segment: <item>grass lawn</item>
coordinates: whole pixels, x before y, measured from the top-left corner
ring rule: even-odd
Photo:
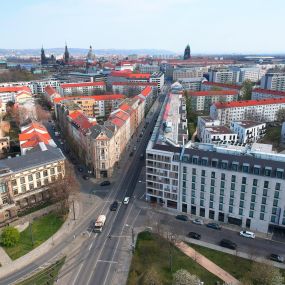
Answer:
[[[36,220],[34,220],[31,226],[32,230],[32,236],[31,231],[29,227],[20,233],[20,240],[18,244],[12,247],[3,247],[9,256],[14,260],[24,255],[35,248],[41,244],[54,234],[60,228],[64,221],[64,218],[55,213],[51,213]],[[34,241],[34,246],[32,243],[31,235]]]
[[[32,284],[35,285],[39,285],[54,284],[55,281],[62,266],[63,266],[65,259],[65,257],[63,258],[47,268],[39,272],[25,280],[21,282],[16,284],[17,285],[28,285]]]
[[[161,283],[165,285],[172,285],[172,274],[169,265],[169,243],[164,239],[148,232],[141,232],[138,236],[135,253],[133,257],[128,279],[127,285],[138,285],[142,284],[142,277],[147,270],[151,268],[155,268],[161,280]],[[215,284],[216,280],[221,282],[221,280],[196,263],[195,261],[185,255],[180,251],[174,247],[172,247],[173,265],[173,273],[180,269],[185,269],[191,273],[197,275],[205,284],[210,285]]]
[[[266,129],[266,133],[265,135],[262,139],[261,142],[264,143],[271,144],[275,147],[278,147],[280,143],[281,135],[281,127],[269,127]]]
[[[236,256],[225,253],[204,247],[193,244],[190,244],[190,246],[209,259],[215,263],[233,276],[237,279],[239,280],[247,274],[251,269],[251,267],[254,262],[254,261],[249,260]],[[282,272],[283,277],[285,277],[285,270],[280,270],[281,274]]]

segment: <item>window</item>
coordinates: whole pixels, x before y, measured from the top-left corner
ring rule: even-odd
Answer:
[[[278,199],[279,197],[279,192],[277,191],[275,191],[274,196],[274,198]]]
[[[241,192],[245,192],[245,188],[246,186],[245,185],[241,185]]]
[[[274,199],[273,202],[273,206],[276,207],[278,206],[278,199]]]
[[[264,220],[264,213],[260,213],[260,220]]]
[[[263,189],[263,196],[267,196],[268,192],[268,189]]]
[[[211,172],[211,178],[215,178],[215,172]]]
[[[202,165],[206,166],[208,162],[208,160],[204,158],[202,158],[201,163]]]
[[[231,206],[229,206],[229,213],[233,213],[233,207]]]
[[[254,174],[256,175],[260,175],[260,167],[258,166],[254,166],[253,171]]]
[[[213,209],[213,202],[211,201],[210,200],[209,207]]]
[[[219,204],[219,210],[222,211],[223,211],[223,204]]]
[[[271,218],[271,222],[274,223],[275,223],[276,219],[276,216],[272,215]]]
[[[275,190],[280,190],[280,188],[281,184],[277,182],[275,188]]]
[[[198,164],[198,157],[193,157],[192,160],[193,165],[194,164]]]
[[[250,209],[253,210],[255,209],[255,203],[250,203]]]
[[[212,167],[217,167],[218,163],[218,161],[216,160],[212,160]]]
[[[205,170],[202,170],[201,172],[201,176],[203,176],[204,178],[205,174]]]
[[[196,176],[192,176],[192,182],[196,182]]]
[[[214,193],[214,187],[212,187],[214,186],[210,187],[210,193]]]
[[[184,166],[183,169],[183,173],[187,173],[187,167]]]
[[[283,175],[284,171],[279,169],[277,169],[276,172],[276,177],[279,178],[283,178]]]
[[[33,175],[28,175],[28,179],[29,181],[33,181]]]
[[[236,176],[234,175],[232,175],[231,180],[231,182],[236,182]]]
[[[30,184],[29,185],[29,189],[32,190],[34,189],[34,184],[32,183]]]
[[[57,171],[60,172],[62,171],[62,167],[61,166],[57,166]]]
[[[22,185],[21,188],[22,193],[26,192],[26,186],[24,185]]]
[[[240,201],[239,207],[242,208],[244,207],[244,201]]]
[[[182,186],[182,187],[186,188],[186,181],[183,181]]]
[[[55,174],[55,169],[53,168],[50,169],[50,173],[51,175]]]
[[[205,178],[203,176],[201,179],[201,184],[205,184]]]
[[[214,201],[214,195],[211,194],[210,197],[210,201]]]
[[[240,195],[240,200],[244,200],[245,196],[244,192],[243,194],[242,192]]]
[[[224,196],[224,189],[220,189],[220,196]]]
[[[256,200],[256,196],[255,195],[251,195],[251,202],[255,202]]]
[[[186,180],[187,176],[184,172],[183,175],[183,180]]]
[[[203,208],[204,204],[204,200],[200,200],[200,206],[202,206]]]
[[[266,204],[267,200],[265,197],[262,197],[262,204]]]
[[[256,187],[252,187],[252,194],[256,194],[257,188]]]
[[[223,169],[227,169],[228,163],[223,161],[222,160],[221,167]]]
[[[23,184],[25,183],[25,177],[21,177],[20,179],[20,183]]]
[[[220,196],[219,201],[221,203],[225,202],[224,201],[224,197],[222,196]]]
[[[197,184],[193,183],[192,182],[192,187],[191,188],[195,190],[195,185]]]
[[[243,209],[241,207],[239,210],[239,215],[243,215]]]
[[[204,199],[204,192],[201,192],[200,194],[200,198],[203,199]]]
[[[234,202],[233,204],[234,201],[235,200],[231,198],[229,202],[230,203],[228,204],[233,206]]]
[[[278,208],[274,207],[272,209],[272,214],[276,215],[277,213],[277,209]]]
[[[244,164],[243,163],[242,170],[244,173],[248,173],[249,171],[249,165]]]
[[[247,177],[242,177],[242,184],[246,184],[247,179],[245,178]]]
[[[238,169],[238,163],[232,163],[232,170],[237,171]]]
[[[211,186],[215,186],[215,180],[213,179],[211,179]]]
[[[43,175],[44,177],[48,176],[48,171],[46,170],[43,171]]]
[[[231,190],[235,190],[235,183],[231,183]]]
[[[225,187],[225,182],[223,181],[221,181],[221,183],[220,187],[223,188]]]
[[[268,181],[264,181],[264,188],[268,188],[269,184],[269,182]]]
[[[249,217],[252,218],[254,217],[254,211],[250,210],[252,211],[249,211]]]
[[[195,198],[191,198],[191,204],[195,204]]]
[[[225,180],[225,173],[221,173],[221,180]]]
[[[257,179],[253,179],[253,186],[257,186]]]
[[[192,171],[192,175],[196,175],[196,168],[193,168]]]
[[[271,168],[265,168],[265,170],[264,175],[267,176],[271,176]]]
[[[13,187],[16,186],[17,186],[17,181],[15,179],[11,181]]]
[[[36,179],[39,179],[40,177],[40,172],[37,172],[36,175]]]
[[[205,186],[203,185],[201,185],[201,191],[205,191]]]
[[[195,191],[191,191],[191,197],[195,197]]]

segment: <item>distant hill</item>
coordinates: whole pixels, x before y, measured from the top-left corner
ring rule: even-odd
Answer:
[[[92,51],[97,55],[101,56],[102,55],[121,55],[125,56],[133,54],[144,55],[174,55],[175,53],[171,51],[160,49],[96,49]],[[9,56],[13,55],[17,56],[22,56],[26,55],[31,56],[39,56],[41,50],[39,49],[0,49],[0,56]],[[69,48],[69,50],[70,54],[76,56],[85,55],[88,53],[88,49],[76,48]],[[46,54],[62,55],[64,52],[64,48],[52,48],[48,49],[45,49]]]

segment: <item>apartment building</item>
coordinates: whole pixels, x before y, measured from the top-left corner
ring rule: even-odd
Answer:
[[[56,91],[56,89],[51,86],[46,86],[45,89],[44,96],[47,101],[51,104],[53,104],[54,98],[58,98],[62,96]]]
[[[280,91],[264,89],[257,88],[252,90],[252,94],[251,99],[254,100],[264,99],[275,98],[285,98],[285,91]]]
[[[228,102],[237,101],[238,99],[238,92],[235,90],[221,90],[219,91],[194,91],[188,92],[188,95],[191,101],[191,106],[194,111],[209,111],[212,104],[216,102]]]
[[[4,225],[9,222],[17,219],[18,213],[29,207],[31,207],[46,201],[53,196],[53,192],[49,190],[55,182],[64,178],[65,172],[65,158],[60,149],[48,146],[45,151],[37,150],[33,151],[26,155],[2,160],[0,162],[0,225]]]
[[[202,140],[202,133],[205,128],[212,127],[220,126],[220,121],[218,120],[214,120],[209,116],[198,116],[197,125],[197,138],[200,140]]]
[[[219,68],[215,69],[217,68],[213,69],[210,69],[209,72],[209,81],[211,82],[224,83],[231,84],[235,82],[234,76],[234,72],[226,68]]]
[[[163,207],[176,212],[180,212],[223,223],[231,223],[250,230],[266,233],[274,228],[285,232],[285,185],[284,181],[285,163],[285,155],[274,153],[271,145],[254,144],[250,147],[236,146],[232,145],[222,146],[211,144],[198,144],[183,140],[184,130],[177,125],[177,118],[182,119],[183,114],[178,113],[182,108],[182,101],[180,107],[171,102],[172,109],[168,109],[169,96],[164,103],[153,133],[146,150],[146,199]],[[171,122],[172,117],[175,117],[170,129],[166,129],[164,121]]]
[[[264,89],[269,89],[279,91],[284,91],[285,93],[285,73],[266,73],[261,79],[261,88]]]
[[[237,142],[237,134],[230,129],[230,128],[223,126],[213,126],[215,127],[211,127],[203,128],[200,135],[200,141],[203,143],[222,144],[233,144]]]
[[[151,74],[155,72],[159,72],[160,70],[160,66],[155,64],[139,64],[138,67],[139,65],[139,69],[140,73],[149,73]]]
[[[152,83],[157,83],[158,92],[161,92],[163,85],[164,87],[164,82],[165,78],[164,77],[164,73],[162,72],[155,72],[153,73],[152,73],[149,79],[149,82]]]
[[[148,86],[151,86],[153,90],[154,93],[157,93],[157,89],[158,83],[152,82],[153,83],[145,82],[113,82],[112,85],[112,90],[115,94],[120,93],[118,94],[131,95],[137,95],[138,94],[144,89]]]
[[[240,83],[240,84],[246,80],[250,80],[252,82],[256,82],[260,80],[263,74],[263,73],[260,67],[257,66],[245,67],[232,66],[228,69],[231,71],[233,71],[233,82],[236,83]]]
[[[84,96],[90,95],[94,95],[94,94],[99,92],[103,92],[106,90],[106,86],[105,82],[101,81],[102,82],[89,82],[73,83],[69,83],[61,84],[59,88],[59,92],[63,97],[67,96],[78,95],[86,95]]]
[[[198,77],[196,78],[181,78],[179,79],[179,83],[182,85],[183,89],[183,90],[192,91],[201,91],[202,82],[207,81],[206,78],[202,77]]]
[[[224,90],[234,90],[238,91],[240,96],[242,96],[242,94],[241,85],[229,84],[219,83],[215,82],[203,81],[201,85],[201,91],[205,91]]]
[[[125,95],[117,94],[111,94],[109,95],[101,95],[79,96],[75,96],[55,98],[54,100],[54,104],[58,104],[61,102],[69,101],[73,101],[74,103],[75,104],[79,106],[86,116],[91,117],[105,117],[109,115],[113,110],[115,110],[126,96]]]
[[[230,125],[230,129],[235,133],[238,135],[238,141],[241,143],[247,143],[245,144],[257,142],[259,140],[265,135],[266,131],[266,123],[248,120],[243,120],[245,121],[240,121],[232,122]]]
[[[220,120],[222,125],[226,125],[229,126],[231,122],[237,121],[248,120],[253,120],[263,122],[272,122],[276,120],[277,113],[280,109],[285,108],[285,98],[276,98],[272,99],[250,100],[231,102],[218,102],[213,104],[210,108],[210,114],[211,118],[216,120]]]
[[[182,79],[191,78],[203,77],[203,75],[207,70],[204,69],[206,68],[194,67],[192,68],[175,68],[173,71],[173,81],[178,81]]]

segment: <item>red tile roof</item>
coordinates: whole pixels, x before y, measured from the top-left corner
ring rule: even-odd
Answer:
[[[22,132],[22,134],[24,133],[28,133],[30,131],[34,129],[38,129],[42,131],[42,132],[46,132],[47,134],[47,130],[45,126],[37,122],[33,122],[27,126]]]
[[[213,96],[226,95],[224,96],[229,95],[238,95],[238,91],[236,90],[221,90],[217,91],[197,91],[189,92],[189,95],[192,96]]]
[[[125,99],[126,97],[125,95],[119,94],[112,94],[110,95],[99,95],[81,96],[71,96],[56,98],[54,99],[54,103],[58,103],[64,100],[82,100],[86,99],[98,101],[116,100]]]
[[[260,93],[265,94],[267,94],[279,96],[285,96],[285,92],[273,90],[264,89],[256,88],[257,89],[253,89],[252,92]]]
[[[27,86],[12,86],[10,87],[0,87],[0,93],[6,93],[13,92],[26,91],[30,93],[31,93],[31,91],[29,87]]]
[[[124,86],[156,86],[159,84],[156,82],[150,82],[152,83],[148,82],[113,82],[112,85],[115,86],[113,85]]]
[[[106,85],[105,82],[101,81],[99,82],[90,82],[74,83],[69,83],[61,84],[60,87],[63,88],[68,88],[85,87],[100,86],[104,86]]]
[[[150,74],[146,73],[132,73],[128,75],[128,78],[133,79],[148,79],[150,78]]]
[[[130,70],[124,70],[122,71],[112,71],[110,74],[110,76],[117,77],[128,77],[129,74],[133,72]]]
[[[122,127],[125,123],[125,121],[119,118],[115,117],[116,118],[112,118],[111,121],[112,123],[119,127]]]
[[[140,94],[141,94],[145,97],[148,97],[152,91],[152,87],[150,86],[148,86],[142,90]]]
[[[124,111],[118,111],[120,112],[116,112],[114,115],[114,116],[119,118],[125,121],[129,118],[129,117],[128,113],[122,112]]]
[[[240,85],[228,84],[214,82],[210,82],[206,81],[201,84],[206,85],[218,87],[233,89],[237,89],[240,90],[241,88],[241,86]]]
[[[93,125],[83,113],[76,111],[72,113],[69,116],[73,121],[81,130],[86,131],[91,127],[93,126]]]
[[[58,92],[53,88],[53,87],[48,85],[48,86],[45,87],[45,91],[49,96],[53,96],[52,95]]]
[[[284,104],[285,102],[285,98],[269,98],[271,99],[252,100],[239,101],[227,102],[218,102],[213,104],[219,109],[228,108],[242,107],[260,105],[281,104]]]

